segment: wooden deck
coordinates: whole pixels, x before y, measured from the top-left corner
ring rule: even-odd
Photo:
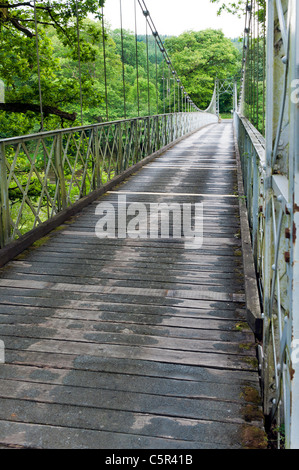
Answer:
[[[5,342],[6,363],[0,366],[0,447],[131,449],[186,449],[259,447],[263,434],[263,422],[259,405],[259,387],[254,338],[245,321],[243,269],[241,252],[236,164],[231,122],[206,127],[169,150],[100,200],[116,203],[119,194],[126,195],[128,202],[204,203],[204,246],[197,250],[186,250],[183,240],[120,239],[100,240],[95,235],[95,225],[99,217],[95,215],[96,204],[92,204],[69,222],[0,270],[0,307],[1,339]]]

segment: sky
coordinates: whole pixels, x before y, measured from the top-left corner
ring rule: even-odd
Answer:
[[[210,0],[145,0],[146,4],[157,30],[160,35],[173,35],[177,36],[185,31],[190,30],[198,31],[209,28],[217,29],[221,29],[227,37],[233,38],[242,36],[244,28],[245,22],[243,18],[240,19],[230,14],[223,13],[217,17],[217,10],[219,6],[211,3]],[[120,27],[120,0],[106,0],[104,11],[106,21],[115,29]],[[123,24],[123,28],[134,31],[135,26],[134,19],[134,0],[122,0]],[[139,34],[144,34],[145,30],[145,25],[144,18],[137,0],[137,29]]]

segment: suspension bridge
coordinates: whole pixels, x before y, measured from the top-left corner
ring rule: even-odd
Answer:
[[[147,114],[141,115],[142,96],[137,87],[138,117],[127,117],[126,75],[123,67],[123,119],[110,121],[104,25],[105,8],[101,9],[106,119],[84,126],[82,86],[80,82],[81,126],[45,131],[43,119],[50,110],[43,104],[43,84],[39,73],[39,110],[42,126],[38,133],[0,139],[0,403],[0,448],[217,449],[299,448],[299,394],[298,241],[298,82],[299,6],[296,0],[248,0],[244,5],[245,24],[241,75],[225,81],[217,79],[209,108],[202,110],[192,101],[176,71],[144,1],[133,1],[135,20],[139,11],[145,21],[147,44],[149,35],[154,36],[156,52],[163,60],[163,75],[153,77],[161,83],[162,106],[150,100],[150,87],[146,97]],[[232,119],[221,121],[219,105],[222,93],[231,93],[233,105]],[[38,2],[34,2],[36,52],[40,71],[42,65],[38,27]],[[102,217],[115,234],[96,232]],[[80,26],[77,21],[78,65],[80,72]],[[203,217],[195,240],[198,216],[195,207]],[[186,236],[187,207],[192,223]],[[162,215],[168,209],[166,237]],[[20,162],[26,158],[25,184]],[[137,86],[138,80],[138,49],[136,41]],[[125,52],[121,23],[122,58]],[[33,178],[39,191],[32,192]],[[74,2],[74,12],[78,14],[78,2]],[[151,208],[159,208],[152,217]]]

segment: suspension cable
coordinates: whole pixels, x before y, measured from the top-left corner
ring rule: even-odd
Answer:
[[[241,87],[239,101],[239,109],[241,106],[242,101],[245,95],[249,97],[249,88],[248,77],[246,73],[247,69],[247,62],[248,56],[250,60],[250,34],[249,36],[251,25],[251,5],[249,5],[249,0],[247,0],[245,10],[245,23],[243,41],[242,63],[241,82]]]
[[[149,67],[149,46],[148,27],[148,23],[146,18],[146,47],[147,65],[147,86],[148,104],[148,115],[151,115],[150,94],[150,86]],[[144,16],[146,17],[146,13],[148,12],[144,12]]]
[[[256,100],[257,104],[256,115],[257,128],[259,128],[259,67],[260,53],[259,48],[260,50],[259,26],[259,12],[260,14],[259,5],[259,1],[257,4],[257,61],[256,80],[257,84],[256,91]]]
[[[173,83],[174,87],[173,86],[174,98],[174,107],[173,111],[175,114],[176,110],[176,93],[175,89],[176,85],[175,76],[175,72],[176,71],[172,70],[173,79]]]
[[[265,0],[247,0],[246,7],[244,36],[243,43],[243,56],[242,63],[241,86],[238,107],[238,112],[242,111],[262,135],[265,131],[265,105],[266,77],[265,73],[266,57],[266,23]],[[243,103],[244,108],[240,108]]]
[[[156,113],[158,116],[159,112],[159,102],[158,85],[158,71],[157,54],[157,43],[155,40],[155,56],[156,78]]]
[[[171,67],[175,74],[174,68],[172,64],[169,56],[166,50],[159,34],[152,19],[148,9],[146,5],[145,0],[138,0],[138,2],[143,13],[146,18],[148,24],[156,41],[157,41],[158,46],[163,55],[165,60],[169,67]],[[199,109],[195,104],[194,107],[195,110],[199,110]],[[194,104],[192,100],[191,99],[191,103]]]
[[[171,113],[171,80],[170,71],[170,67],[168,64],[168,95],[169,101],[168,99],[169,103],[169,113]]]
[[[118,0],[120,1],[120,15],[121,35],[121,48],[122,66],[122,70],[123,86],[123,90],[124,110],[124,117],[126,120],[127,115],[126,104],[126,98],[125,79],[125,72],[124,53],[124,47],[123,30],[123,26],[122,7],[122,0]]]
[[[137,25],[137,13],[136,0],[134,0],[134,7],[135,27],[135,37],[136,57],[136,71],[137,91],[137,100],[138,114],[138,118],[140,115],[140,105],[139,86],[139,69],[138,50],[138,44]]]
[[[81,61],[80,40],[79,18],[78,2],[77,0],[75,1],[76,9],[76,19],[77,39],[77,43],[78,63],[79,76],[80,96],[80,102],[81,120],[81,124],[83,127],[83,103],[82,82],[82,78]]]
[[[107,73],[106,58],[106,54],[105,35],[104,16],[104,11],[102,6],[101,10],[102,18],[102,35],[103,55],[104,71],[105,91],[106,113],[106,120],[109,121],[108,101],[107,79]]]
[[[40,65],[39,44],[39,39],[37,23],[37,21],[36,0],[34,0],[34,17],[35,27],[36,45],[37,65],[38,78],[39,96],[40,107],[41,121],[41,129],[39,130],[43,131],[44,129],[44,123],[43,102],[42,98],[41,77]]]
[[[265,132],[265,104],[266,84],[266,74],[265,70],[266,66],[266,5],[265,0],[263,0],[263,122],[262,127],[263,135]]]
[[[163,76],[162,80],[163,88],[162,94],[163,92],[163,112],[165,115],[166,111],[165,94],[165,62],[163,59],[162,63],[163,62]]]

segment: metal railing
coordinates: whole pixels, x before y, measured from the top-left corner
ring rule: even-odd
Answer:
[[[57,214],[104,184],[141,160],[179,138],[209,123],[217,122],[217,117],[212,114],[199,112],[160,115],[110,122],[74,128],[64,129],[7,139],[0,141],[0,225],[1,229],[0,246],[3,247]]]
[[[276,433],[278,447],[299,448],[299,249],[298,241],[299,225],[299,172],[298,168],[299,140],[298,128],[299,120],[298,95],[299,71],[298,53],[299,25],[299,5],[297,0],[267,0],[267,62],[265,139],[243,115],[246,89],[243,87],[239,110],[234,115],[234,123],[242,164],[244,188],[246,198],[253,251],[263,313],[263,341],[258,345],[263,393],[263,405],[269,428]]]
[[[265,413],[269,416],[272,423],[275,418],[277,432],[282,434],[284,425],[290,411],[289,406],[288,394],[285,390],[290,379],[291,361],[290,349],[287,341],[290,324],[289,313],[291,309],[289,290],[292,278],[290,263],[291,221],[291,209],[288,199],[288,181],[286,176],[277,174],[272,176],[271,190],[266,186],[267,171],[265,151],[265,139],[246,118],[235,113],[234,122],[239,149],[243,176],[244,191],[246,198],[253,253],[261,301],[263,308],[264,332],[262,344],[258,346],[261,369],[261,380],[263,391]],[[270,286],[269,293],[266,286]]]

